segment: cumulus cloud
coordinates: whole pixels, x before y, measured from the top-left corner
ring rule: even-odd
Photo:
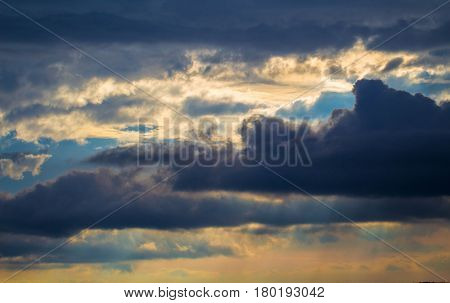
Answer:
[[[274,170],[309,191],[318,194],[377,195],[445,195],[450,194],[444,180],[449,179],[448,170],[450,163],[448,155],[450,150],[450,107],[446,103],[439,106],[432,100],[419,94],[415,95],[389,88],[380,81],[361,80],[355,84],[354,92],[356,99],[354,109],[335,110],[325,125],[316,133],[311,133],[304,141],[313,162],[312,167],[275,167]],[[228,189],[274,191],[296,191],[290,185],[274,177],[263,168],[248,168],[236,166],[232,168],[222,167],[218,169],[210,169],[199,167],[193,167],[176,181],[175,187],[179,189]],[[192,176],[202,175],[201,180]],[[259,124],[270,120],[260,120]]]
[[[378,80],[360,80],[354,85],[355,104],[353,109],[337,109],[333,111],[330,118],[314,130],[310,129],[302,142],[312,161],[312,167],[285,164],[274,166],[274,170],[306,190],[315,194],[333,195],[338,194],[348,195],[403,196],[437,196],[450,194],[445,182],[449,178],[450,126],[450,106],[446,103],[439,105],[432,100],[420,94],[413,95],[390,88]],[[293,187],[262,167],[249,167],[238,161],[233,167],[220,162],[214,167],[206,167],[199,165],[194,165],[176,179],[174,185],[177,190],[228,190],[278,192],[298,191]],[[279,149],[297,137],[296,133],[302,133],[301,128],[295,129],[282,119],[256,116],[245,121],[246,128],[252,128],[255,138],[270,138],[263,141],[248,140],[247,130],[240,135],[244,144],[243,151],[254,150],[259,161],[271,151]],[[96,157],[96,162],[108,161],[115,158],[124,160],[121,154],[127,149],[120,149],[101,154]],[[286,156],[296,151],[292,149],[284,150]],[[281,134],[273,133],[275,129],[283,130]],[[131,156],[136,164],[136,153]]]
[[[48,154],[30,154],[18,153],[16,154],[4,155],[0,155],[0,177],[5,176],[10,178],[14,180],[21,180],[24,176],[24,172],[30,172],[34,177],[40,173],[40,169],[44,162],[52,156]]]

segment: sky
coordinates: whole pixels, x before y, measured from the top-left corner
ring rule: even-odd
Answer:
[[[403,282],[440,281],[450,278],[450,85],[450,4],[442,0],[419,1],[325,0],[320,1],[268,0],[138,0],[133,2],[121,0],[60,1],[0,0],[0,280],[11,282]]]

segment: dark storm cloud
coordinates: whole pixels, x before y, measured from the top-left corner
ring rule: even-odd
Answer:
[[[450,32],[450,22],[448,21],[437,26],[424,28],[413,28],[410,30],[406,30],[387,43],[383,44],[380,48],[384,50],[395,51],[403,50],[418,51],[430,49],[434,49],[449,45],[450,43],[448,36]],[[379,28],[376,34],[378,36],[368,44],[368,48],[376,47],[389,37],[401,31],[402,29],[407,27],[410,22],[404,21],[400,21],[398,24],[389,28]]]
[[[353,109],[335,109],[327,122],[323,123],[318,131],[307,134],[302,142],[312,161],[312,166],[288,165],[282,160],[294,157],[299,144],[291,144],[289,149],[282,149],[281,162],[268,162],[276,172],[313,194],[333,195],[378,196],[437,196],[450,194],[450,188],[446,184],[450,177],[450,103],[438,105],[432,100],[420,94],[413,95],[390,88],[378,80],[359,80],[354,87],[356,102]],[[174,184],[174,189],[191,191],[204,190],[230,190],[276,192],[299,191],[262,166],[247,167],[243,164],[252,164],[250,160],[246,162],[237,162],[231,166],[221,162],[213,167],[194,165],[177,178]],[[267,157],[271,151],[278,150],[293,140],[297,140],[302,130],[281,119],[256,116],[245,120],[241,135],[245,148],[240,153],[244,153],[244,161],[249,149],[255,155],[253,163],[263,160],[272,160]],[[100,163],[104,162],[113,163],[115,158],[124,160],[126,149],[116,149],[96,155],[94,162]],[[134,161],[128,159],[128,163],[136,163],[136,153],[128,153]],[[277,134],[273,130],[283,130]]]
[[[205,100],[200,98],[190,97],[192,98],[188,98],[183,102],[182,107],[182,111],[193,117],[196,117],[204,115],[221,115],[241,113],[246,113],[254,106],[240,102],[235,102],[231,101],[225,102]]]
[[[312,159],[312,167],[289,166],[273,167],[275,171],[311,193],[320,194],[403,196],[449,195],[450,189],[445,183],[450,177],[450,106],[446,103],[439,106],[432,100],[419,94],[414,95],[389,88],[379,80],[361,80],[356,83],[354,89],[356,100],[354,110],[335,110],[326,125],[317,133],[312,133],[304,139],[304,143]],[[218,189],[236,190],[279,191],[295,191],[297,190],[262,167],[248,168],[237,165],[233,167],[219,167],[212,169],[197,167],[192,168],[176,180],[175,188],[185,190]],[[266,140],[267,146],[258,147],[262,154],[266,148],[272,149],[276,148],[277,142]],[[259,124],[273,123],[272,119],[263,118],[255,122]],[[282,125],[286,123],[279,119],[278,124]],[[265,137],[265,133],[256,136]]]
[[[59,178],[54,182],[42,184],[11,197],[2,197],[0,201],[0,232],[54,236],[67,236],[78,232],[117,208],[138,193],[143,191],[152,184],[142,184],[142,179],[132,173],[116,174],[109,170],[104,169],[98,172],[75,172]],[[133,203],[96,225],[100,229],[146,228],[155,229],[187,229],[207,227],[218,227],[237,226],[249,223],[257,223],[275,226],[286,226],[296,224],[304,224],[346,222],[346,220],[311,199],[288,198],[282,203],[268,203],[249,201],[226,195],[219,198],[196,197],[191,195],[156,190]],[[424,199],[360,199],[341,198],[326,202],[332,207],[358,222],[383,221],[406,221],[422,219],[450,219],[450,203],[446,198]]]
[[[186,1],[182,0],[135,0],[132,5],[126,0],[96,0],[92,1],[82,0],[76,2],[65,0],[56,1],[50,0],[36,2],[32,0],[9,0],[11,4],[35,17],[67,13],[78,14],[86,14],[92,12],[100,12],[110,14],[118,14],[130,18],[155,20],[160,21],[169,19],[176,23],[188,23],[198,27],[205,26],[215,27],[236,26],[270,22],[276,24],[284,23],[294,20],[305,20],[312,19],[324,22],[344,19],[349,22],[358,23],[362,21],[368,23],[374,22],[378,23],[381,16],[386,24],[397,19],[406,19],[423,15],[443,2],[439,0],[431,0],[426,2],[414,0],[399,0],[394,2],[386,0],[349,0],[344,2],[337,0],[305,1],[301,0],[230,0],[225,2],[221,1],[197,0]],[[6,15],[13,15],[12,11],[2,6],[0,12]],[[445,17],[445,13],[438,13],[435,22]]]
[[[374,7],[347,2],[344,4],[333,1],[329,1],[317,4],[289,2],[281,3],[277,1],[264,3],[249,1],[235,1],[225,4],[218,1],[168,1],[161,4],[148,5],[142,4],[129,7],[122,2],[117,8],[109,3],[103,8],[88,10],[91,5],[87,4],[87,8],[77,10],[69,6],[57,8],[48,7],[48,13],[28,3],[22,7],[26,10],[27,5],[33,7],[37,21],[48,27],[70,41],[94,43],[127,43],[134,42],[155,43],[168,42],[190,44],[204,44],[241,49],[250,48],[259,52],[306,52],[321,49],[342,49],[350,46],[359,38],[377,37],[369,45],[375,45],[404,28],[415,17],[419,17],[434,8],[414,2],[402,7],[403,12],[392,16],[381,28],[378,22],[373,24],[363,17],[368,12],[373,15],[383,6],[379,3]],[[436,16],[435,27],[418,28],[414,27],[382,47],[388,49],[426,49],[440,47],[450,44],[447,38],[449,23],[442,22]],[[0,16],[0,39],[4,42],[20,42],[33,43],[56,42],[61,43],[57,39],[22,17],[9,13]],[[400,8],[389,2],[389,8],[394,11]],[[357,14],[348,14],[349,10],[354,10]],[[347,14],[336,14],[340,10]],[[407,21],[391,22],[398,19]],[[388,17],[383,13],[383,21]],[[142,13],[148,9],[148,14]]]
[[[205,44],[220,46],[241,47],[249,47],[260,50],[288,52],[301,51],[311,51],[321,48],[343,48],[351,46],[359,35],[365,37],[371,32],[370,28],[362,26],[339,23],[328,26],[318,24],[312,21],[284,26],[265,24],[259,24],[242,28],[225,28],[203,27],[199,28],[186,25],[159,23],[152,21],[131,19],[119,16],[101,13],[90,13],[81,15],[68,14],[44,17],[36,20],[49,28],[54,29],[62,36],[70,41],[97,43],[129,43],[134,42],[157,43],[170,42],[174,43]],[[4,42],[51,43],[61,43],[60,41],[45,31],[21,17],[8,17],[2,16],[0,20],[0,39]],[[332,39],[337,36],[341,39]]]

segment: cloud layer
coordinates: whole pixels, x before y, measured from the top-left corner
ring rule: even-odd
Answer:
[[[105,7],[100,5],[104,1],[96,1],[84,4],[82,8],[59,4],[54,7],[46,5],[37,8],[31,3],[19,3],[18,8],[26,11],[31,8],[37,21],[54,30],[67,39],[72,41],[94,43],[130,43],[134,42],[155,43],[167,42],[195,44],[206,44],[236,48],[245,47],[260,51],[290,52],[297,51],[310,51],[322,48],[340,49],[351,46],[357,37],[367,38],[374,37],[373,46],[407,26],[409,20],[423,16],[441,3],[434,1],[425,5],[415,1],[388,3],[392,17],[387,17],[383,10],[379,9],[380,3],[350,1],[343,5],[334,1],[322,1],[318,3],[311,3],[287,1],[278,2],[264,1],[232,1],[224,5],[216,3],[210,4],[202,0],[192,1],[187,5],[180,1],[151,1],[139,4],[140,11],[134,8],[121,9],[125,4],[121,1],[114,1]],[[448,25],[440,15],[436,13],[434,26],[419,28],[415,27],[388,46],[392,49],[426,49],[449,45],[446,36]],[[5,9],[0,19],[3,42],[57,42],[54,38],[31,23]],[[388,26],[379,26],[376,16],[384,18]],[[269,19],[267,12],[271,12]]]
[[[139,193],[152,186],[149,182],[141,182],[142,178],[133,174],[120,174],[104,169],[98,172],[74,172],[47,184],[40,184],[29,190],[18,194],[13,197],[0,199],[0,232],[54,236],[68,236],[84,229],[116,209]],[[206,197],[156,190],[95,225],[98,229],[116,229],[137,228],[164,229],[168,230],[236,226],[252,223],[279,226],[287,226],[297,224],[337,223],[348,221],[311,198],[299,196],[285,198],[283,202],[258,202],[234,196]],[[386,221],[405,221],[425,219],[450,219],[450,204],[447,198],[431,199],[410,199],[392,198],[376,199],[360,198],[356,199],[344,198],[331,199],[324,197],[324,201],[330,206],[357,222]]]
[[[198,237],[175,237],[169,234],[153,233],[140,230],[130,230],[113,233],[98,231],[90,231],[81,236],[81,239],[74,239],[43,260],[44,263],[61,263],[65,264],[84,263],[102,263],[131,262],[141,260],[169,259],[190,259],[203,258],[220,255],[230,256],[234,254],[231,248],[225,246],[213,245]],[[63,238],[50,238],[46,237],[0,233],[0,262],[9,266],[29,263],[34,258],[39,257],[65,241]]]

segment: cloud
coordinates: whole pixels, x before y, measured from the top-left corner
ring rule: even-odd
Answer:
[[[0,197],[0,232],[39,235],[57,237],[71,235],[85,228],[116,209],[135,196],[148,188],[161,177],[161,172],[153,182],[148,177],[135,171],[124,171],[116,173],[108,169],[103,169],[97,172],[75,172],[61,177],[52,182],[44,183],[10,197]],[[287,197],[283,202],[259,202],[233,195],[223,195],[219,197],[209,196],[203,197],[185,193],[178,193],[160,189],[150,193],[96,225],[97,229],[116,229],[141,228],[167,230],[238,226],[251,223],[256,223],[274,226],[287,226],[297,224],[309,224],[346,222],[346,219],[332,212],[312,199],[300,196]],[[388,198],[380,199],[358,198],[327,198],[322,198],[332,207],[358,222],[385,221],[405,221],[425,219],[450,219],[450,204],[447,198]]]
[[[394,196],[437,196],[450,194],[444,180],[449,178],[450,157],[450,106],[446,103],[439,106],[432,100],[419,94],[414,95],[389,88],[380,81],[374,80],[360,80],[355,85],[354,92],[356,99],[354,109],[342,109],[333,111],[330,119],[316,132],[311,132],[303,141],[313,163],[312,167],[306,167],[287,165],[279,165],[272,168],[278,173],[313,194],[324,194]],[[262,167],[250,168],[237,164],[233,167],[222,166],[211,169],[198,166],[194,166],[176,180],[175,188],[181,190],[223,189],[228,190],[249,190],[273,192],[281,191],[288,192],[297,190]],[[287,127],[284,121],[265,118],[257,118],[252,122],[257,137],[271,136],[271,139],[252,147],[258,154],[259,159],[267,155],[267,151],[273,150],[292,139],[288,134],[278,136],[268,132],[274,124],[280,128]],[[292,148],[285,153],[293,153]],[[291,144],[294,149],[299,145]]]
[[[203,142],[181,141],[157,142],[147,142],[138,149],[136,145],[119,146],[101,151],[85,159],[85,162],[98,165],[117,166],[132,166],[141,165],[156,166],[160,165],[167,166],[178,166],[189,165],[197,161],[212,166],[220,162],[218,158],[223,157],[229,153],[231,149],[221,144],[214,146],[207,145]],[[199,139],[203,138],[208,139],[204,135],[200,134]]]
[[[353,21],[348,16],[340,20],[334,17],[327,18],[322,15],[320,19],[294,18],[278,22],[266,18],[261,15],[253,18],[252,22],[243,23],[236,22],[232,24],[221,12],[221,18],[215,19],[210,17],[199,22],[171,18],[171,23],[166,19],[153,18],[155,11],[150,16],[138,18],[118,12],[90,12],[81,13],[65,12],[57,14],[46,14],[35,19],[56,32],[67,40],[92,44],[109,43],[145,43],[149,44],[168,43],[179,43],[191,45],[207,45],[237,49],[243,47],[264,52],[289,53],[314,51],[320,49],[333,49],[337,50],[349,47],[359,38],[366,40],[375,37],[369,46],[374,46],[407,26],[409,22],[401,20],[395,23],[391,22],[383,27],[366,22],[362,23]],[[447,34],[449,23],[441,23],[432,28],[411,28],[382,47],[391,50],[416,50],[431,49],[448,46]],[[3,15],[0,19],[0,38],[5,43],[53,43],[58,42],[54,37],[20,16]],[[250,18],[248,10],[244,16],[231,8],[230,15],[239,18]],[[192,15],[188,20],[193,20]]]
[[[433,82],[434,88],[439,91],[430,95],[443,100],[446,96],[439,93],[446,89],[444,79],[438,79],[443,72],[442,59],[432,63],[416,62],[417,53],[371,51],[364,59],[350,66],[346,65],[356,57],[368,53],[361,41],[349,48],[338,52],[316,52],[306,55],[300,53],[284,56],[272,54],[249,56],[244,53],[253,52],[248,48],[233,49],[203,45],[192,46],[169,43],[149,45],[143,44],[115,44],[108,47],[86,46],[90,53],[134,82],[137,86],[168,104],[172,104],[181,111],[187,98],[196,96],[203,101],[218,103],[216,107],[207,110],[231,111],[237,116],[249,106],[252,113],[272,114],[281,104],[296,97],[295,92],[317,84],[333,69],[340,70],[339,78],[333,78],[322,87],[307,93],[304,97],[306,108],[315,110],[314,114],[324,117],[330,112],[334,102],[323,103],[324,108],[310,107],[323,91],[347,92],[351,90],[353,79],[365,74],[379,74],[386,63],[395,58],[403,57],[404,63],[390,73],[381,73],[381,77],[404,75],[407,83]],[[5,61],[0,67],[0,74],[5,73],[5,78],[14,77],[18,85],[0,91],[1,114],[5,122],[0,127],[0,135],[15,130],[19,138],[28,141],[37,141],[41,137],[49,137],[55,140],[72,139],[83,142],[90,137],[105,137],[126,140],[127,136],[120,130],[135,122],[138,116],[150,117],[154,124],[161,124],[161,120],[174,114],[144,94],[140,93],[128,83],[111,78],[110,72],[74,51],[67,51],[63,45],[55,45],[50,51],[42,46],[19,46],[15,45],[4,45],[0,52]],[[426,72],[435,78],[427,80],[417,76]],[[141,100],[142,104],[129,104],[133,100]],[[243,100],[232,107],[233,100]],[[223,105],[229,102],[225,110]],[[201,112],[201,108],[192,106]],[[429,95],[425,89],[424,94]]]
[[[254,105],[246,104],[241,102],[225,101],[212,101],[194,97],[190,97],[185,100],[182,104],[182,110],[190,116],[195,117],[206,115],[226,115],[232,114],[247,113]]]
[[[381,45],[380,49],[392,51],[399,50],[403,50],[418,51],[439,49],[449,45],[449,41],[445,37],[446,33],[448,33],[450,29],[450,22],[447,20],[439,25],[423,27],[414,27],[403,32],[387,43]],[[389,37],[407,27],[411,22],[400,20],[395,26],[379,29],[376,37],[367,44],[369,48],[378,46],[382,43]]]
[[[124,109],[129,108],[141,107],[144,102],[143,100],[123,96],[119,97],[107,98],[96,104],[89,103],[85,105],[66,108],[62,108],[40,104],[35,104],[14,109],[5,115],[4,120],[11,123],[18,122],[22,120],[52,116],[61,116],[68,115],[72,113],[81,113],[87,115],[93,120],[98,122],[107,123],[116,122],[114,123],[135,122],[136,117],[121,111]]]
[[[449,177],[450,155],[450,107],[448,103],[437,104],[431,99],[419,94],[414,95],[390,88],[378,80],[359,80],[354,85],[355,104],[353,109],[335,109],[329,119],[316,128],[310,128],[302,141],[298,141],[299,135],[304,134],[306,125],[299,126],[278,118],[255,116],[245,120],[241,129],[241,137],[244,148],[236,153],[242,161],[235,161],[234,165],[228,165],[221,159],[215,167],[206,167],[202,165],[193,165],[177,178],[174,184],[176,190],[198,191],[205,190],[225,190],[275,192],[295,192],[299,191],[261,166],[254,165],[258,161],[267,160],[275,171],[311,193],[321,195],[380,196],[433,196],[450,195],[450,189],[445,183]],[[122,163],[136,163],[135,149],[130,151],[125,148],[108,151],[94,157],[97,163],[107,162],[111,164],[116,159],[121,159]],[[312,167],[305,167],[301,164],[307,151],[312,161]],[[272,151],[279,151],[277,159],[269,159]],[[253,162],[249,159],[248,152],[252,152]],[[285,162],[290,159],[301,161]],[[132,157],[125,161],[128,156]]]
[[[63,263],[67,264],[82,263],[114,263],[128,261],[166,259],[191,258],[191,259],[222,255],[229,256],[234,254],[230,247],[209,244],[206,240],[191,235],[183,237],[177,234],[167,234],[138,230],[127,230],[113,233],[106,231],[89,231],[78,239],[71,241],[42,260],[45,263]],[[43,255],[64,241],[64,238],[51,238],[40,236],[21,235],[2,233],[0,239],[0,263],[15,264],[27,264],[32,260]],[[153,244],[152,249],[147,249],[149,243]],[[18,255],[22,258],[17,259]]]
[[[5,176],[15,180],[21,180],[24,176],[24,172],[30,172],[34,176],[39,175],[41,167],[46,160],[52,156],[48,154],[33,154],[15,153],[17,154],[0,155],[0,177]]]
[[[131,84],[111,78],[112,74],[102,66],[91,61],[80,58],[79,53],[73,50],[68,51],[65,45],[58,44],[49,48],[40,44],[35,45],[19,46],[15,44],[6,44],[0,50],[0,54],[3,59],[0,65],[0,79],[4,80],[0,86],[0,102],[4,111],[37,104],[65,109],[72,107],[81,106],[91,103],[97,104],[106,99],[117,97],[129,97],[136,93]],[[181,50],[173,45],[157,46],[129,45],[117,44],[107,48],[99,47],[90,48],[88,52],[102,61],[116,72],[131,80],[140,79],[147,79],[155,76],[160,77],[166,74],[172,74],[185,69],[190,62],[185,54],[186,49]],[[146,92],[151,92],[151,88],[146,88]]]
[[[391,60],[386,64],[382,71],[383,72],[389,72],[398,68],[404,61],[404,59],[400,57],[399,57]]]
[[[142,20],[119,15],[97,12],[90,12],[83,14],[77,14],[69,13],[45,16],[37,18],[37,22],[57,31],[59,35],[70,41],[94,43],[173,43],[204,44],[236,47],[240,45],[268,50],[276,50],[285,52],[289,49],[308,51],[329,47],[334,48],[341,48],[351,46],[356,40],[356,35],[368,33],[368,29],[362,26],[350,26],[339,23],[328,26],[306,21],[286,27],[262,23],[238,27],[221,28],[208,25],[201,27],[197,27],[184,23],[169,23],[165,20]],[[1,16],[0,20],[2,41],[12,43],[53,43],[58,42],[53,36],[19,16]],[[339,35],[342,39],[336,40],[327,38]]]

